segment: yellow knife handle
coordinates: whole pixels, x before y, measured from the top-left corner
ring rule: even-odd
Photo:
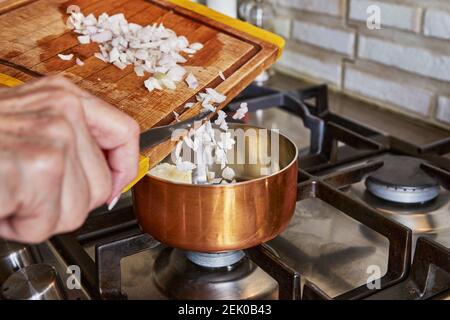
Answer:
[[[23,84],[23,82],[22,81],[12,77],[5,74],[0,73],[0,86],[5,87],[14,87]]]
[[[138,182],[148,173],[150,164],[149,163],[149,158],[145,157],[141,155],[140,157],[138,170],[138,174],[136,178],[126,187],[124,189],[122,192],[124,193],[128,191]]]
[[[149,160],[148,158],[141,155],[140,157],[137,177],[128,186],[124,188],[123,193],[127,192],[128,191],[140,180],[146,175],[149,170]],[[23,82],[22,81],[12,77],[5,74],[0,73],[0,87],[14,87],[23,84]]]

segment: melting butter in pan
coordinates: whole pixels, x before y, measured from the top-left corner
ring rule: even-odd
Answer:
[[[161,163],[150,170],[148,174],[157,177],[174,182],[179,183],[183,183],[192,184],[192,170],[186,171],[182,171],[178,170],[176,166],[168,163]]]

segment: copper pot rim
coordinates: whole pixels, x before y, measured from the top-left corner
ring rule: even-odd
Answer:
[[[203,185],[197,184],[181,183],[175,182],[148,174],[145,176],[145,180],[149,178],[157,181],[171,185],[178,186],[191,186],[199,188],[232,188],[236,186],[243,186],[248,184],[252,184],[259,181],[262,181],[281,174],[285,171],[290,170],[291,166],[298,162],[299,150],[295,144],[290,138],[283,134],[279,133],[284,138],[294,147],[295,154],[291,162],[282,169],[272,174],[249,180],[234,183],[226,184],[219,184],[213,185],[209,184]],[[258,126],[241,124],[236,123],[232,123],[228,125],[231,127],[246,127],[251,128],[273,130]]]

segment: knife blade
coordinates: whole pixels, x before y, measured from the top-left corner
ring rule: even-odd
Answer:
[[[174,133],[178,130],[188,130],[192,128],[197,123],[201,123],[201,121],[205,119],[213,112],[208,110],[202,112],[196,116],[180,122],[174,124],[152,128],[140,134],[140,148],[141,152],[145,151],[160,144],[165,141],[171,138]]]

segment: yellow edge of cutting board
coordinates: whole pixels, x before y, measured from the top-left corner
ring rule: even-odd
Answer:
[[[134,181],[129,184],[125,189],[124,187],[123,193],[127,192],[128,191],[140,180],[146,175],[149,170],[149,161],[148,157],[140,156],[138,172],[138,174]],[[22,81],[12,77],[5,74],[0,73],[0,86],[13,87],[23,84],[23,82]]]
[[[266,30],[257,27],[251,24],[235,18],[228,16],[209,8],[205,6],[189,0],[166,0],[171,3],[207,17],[216,21],[224,24],[233,28],[244,32],[263,41],[271,43],[275,45],[279,48],[277,59],[281,57],[281,55],[285,46],[285,39],[280,36]]]

